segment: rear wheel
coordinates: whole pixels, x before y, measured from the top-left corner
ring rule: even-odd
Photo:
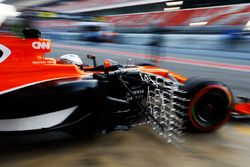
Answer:
[[[193,130],[201,132],[209,132],[218,129],[222,125],[229,119],[230,115],[233,105],[233,99],[232,94],[229,88],[220,82],[197,78],[192,78],[185,82],[182,89],[187,92],[186,97],[190,101],[186,105],[188,106],[187,117],[188,121],[187,122],[187,126],[189,130]]]

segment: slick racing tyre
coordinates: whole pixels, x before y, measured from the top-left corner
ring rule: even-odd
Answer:
[[[187,105],[186,103],[187,109],[187,115],[186,117],[187,121],[186,125],[189,130],[197,132],[209,132],[213,131],[217,129],[222,125],[230,118],[230,114],[233,107],[233,98],[232,94],[230,90],[227,86],[220,82],[207,80],[200,78],[191,78],[185,82],[182,88],[186,93],[185,95],[188,100]]]

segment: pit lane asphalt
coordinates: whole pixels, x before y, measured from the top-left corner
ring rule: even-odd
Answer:
[[[185,142],[177,145],[166,144],[164,140],[157,136],[151,129],[144,125],[133,129],[127,132],[119,131],[93,137],[85,138],[78,138],[41,142],[34,140],[41,137],[30,137],[31,142],[15,142],[15,140],[1,140],[0,145],[0,166],[9,167],[24,167],[31,166],[42,167],[47,166],[76,167],[80,166],[95,167],[107,166],[108,167],[118,167],[137,166],[150,167],[154,166],[159,167],[201,167],[242,167],[249,166],[250,160],[249,161],[250,154],[249,150],[250,142],[250,120],[243,121],[231,122],[224,126],[216,132],[207,134],[191,134],[189,133],[184,136]],[[237,92],[249,97],[249,72],[238,71],[191,65],[169,62],[160,62],[160,67],[164,67],[189,77],[194,76],[204,76],[222,81],[229,85],[232,89],[234,93]],[[209,58],[201,56],[194,56],[190,53],[186,54],[179,54],[180,57],[194,60],[194,57],[198,60],[208,59],[209,61],[248,65],[247,60],[239,60],[227,58],[216,58],[218,57]],[[109,44],[97,45],[88,44],[88,47],[95,48],[103,48],[111,50],[123,50],[134,53],[147,52],[142,48],[133,46],[115,47]],[[55,47],[50,55],[57,58],[64,53],[75,53],[83,56],[91,51],[87,51],[59,47]],[[125,64],[128,57],[119,55],[114,55],[110,56],[105,53],[101,54],[97,54],[93,49],[92,54],[96,53],[99,63],[104,59],[111,58]],[[86,44],[74,42],[75,43],[63,43],[70,46],[86,46]],[[146,59],[136,58],[134,61],[138,63],[145,62],[151,62]],[[170,49],[166,57],[171,54]],[[55,46],[62,43],[54,43]],[[90,63],[88,59],[83,60]],[[219,55],[224,53],[216,53]]]

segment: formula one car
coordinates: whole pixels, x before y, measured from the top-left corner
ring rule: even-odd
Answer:
[[[40,38],[40,34],[38,30],[29,29],[24,31],[25,38],[23,39],[8,35],[2,34],[0,40],[0,75],[1,79],[0,90],[0,101],[1,105],[0,116],[0,134],[17,133],[38,133],[58,130],[74,134],[80,132],[86,132],[94,130],[111,131],[117,129],[126,129],[141,123],[145,122],[152,126],[156,131],[170,141],[179,137],[184,129],[194,130],[200,132],[210,132],[216,130],[221,126],[230,118],[231,112],[234,106],[232,93],[229,88],[220,82],[197,78],[188,79],[171,71],[153,66],[145,65],[120,64],[111,60],[104,60],[103,65],[96,65],[95,56],[89,54],[87,57],[93,60],[93,65],[85,65],[77,55],[71,54],[63,55],[60,59],[46,58],[45,53],[49,52],[51,46],[49,40]]]

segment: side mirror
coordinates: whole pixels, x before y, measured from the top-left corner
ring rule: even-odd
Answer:
[[[85,56],[89,59],[92,59],[93,61],[94,68],[95,67],[97,67],[96,58],[96,56],[89,54],[88,54]]]

